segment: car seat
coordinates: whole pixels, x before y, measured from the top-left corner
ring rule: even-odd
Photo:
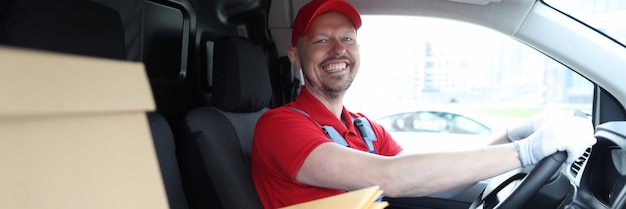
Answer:
[[[189,208],[188,206],[181,179],[178,161],[176,155],[176,151],[174,138],[172,130],[166,119],[160,114],[156,112],[149,112],[147,115],[154,144],[164,185],[168,200],[169,205],[171,209],[185,209]]]
[[[267,110],[271,100],[271,88],[269,78],[268,64],[262,47],[245,38],[228,36],[216,39],[214,45],[212,106],[196,108],[190,111],[184,116],[180,140],[181,144],[179,153],[186,155],[180,159],[183,178],[191,207],[216,208],[216,203],[208,202],[206,195],[211,193],[210,188],[214,188],[220,202],[218,207],[243,209],[250,208],[262,208],[250,175],[250,153],[255,125],[259,117]]]
[[[59,1],[37,0],[15,0],[9,2],[1,17],[0,42],[7,45],[66,53],[115,59],[126,60],[124,28],[118,13],[114,10],[96,2],[81,0],[65,0]]]

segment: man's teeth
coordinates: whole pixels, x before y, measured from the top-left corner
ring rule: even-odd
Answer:
[[[336,63],[334,64],[330,64],[324,67],[323,69],[328,72],[336,72],[345,69],[347,65],[346,63]]]

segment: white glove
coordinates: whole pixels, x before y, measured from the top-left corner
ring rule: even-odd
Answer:
[[[584,153],[586,149],[596,143],[596,139],[594,136],[594,129],[591,123],[587,118],[577,117],[571,117],[563,120],[551,122],[546,124],[527,138],[513,142],[516,146],[522,166],[527,166],[536,164],[542,159],[558,151],[565,151],[567,154],[567,163],[572,163]]]
[[[531,117],[531,118],[516,126],[510,127],[508,128],[506,133],[507,137],[511,142],[526,138],[542,127],[543,125],[548,123],[554,121],[560,120],[574,115],[574,114],[570,112],[557,109],[547,109],[535,115]]]

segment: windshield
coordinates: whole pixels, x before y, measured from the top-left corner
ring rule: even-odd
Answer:
[[[624,21],[626,20],[626,1],[622,0],[545,0],[545,3],[585,23],[619,42],[623,45],[626,44],[626,25]]]
[[[354,111],[363,113],[386,128],[398,143],[414,152],[459,149],[482,146],[489,137],[480,136],[485,132],[494,134],[503,133],[506,128],[546,108],[578,109],[591,114],[594,89],[593,83],[545,55],[515,40],[489,29],[468,23],[434,18],[403,16],[388,16],[362,15],[363,25],[359,31],[358,41],[360,46],[361,64],[359,72],[345,98],[345,106]],[[487,130],[475,134],[476,127],[483,127]]]

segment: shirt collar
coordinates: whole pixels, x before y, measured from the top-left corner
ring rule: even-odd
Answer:
[[[322,125],[328,125],[332,126],[341,133],[346,131],[346,129],[353,130],[353,124],[350,114],[343,105],[342,110],[341,117],[347,121],[347,127],[324,105],[303,86],[301,89],[300,94],[296,97],[295,101],[296,107],[302,110],[308,114],[316,121]]]

